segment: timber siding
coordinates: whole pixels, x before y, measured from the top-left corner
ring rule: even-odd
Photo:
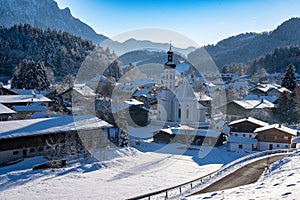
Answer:
[[[238,124],[230,125],[230,131],[233,132],[243,132],[252,133],[254,132],[256,128],[262,127],[262,126],[246,121],[244,122],[242,122]]]
[[[275,129],[269,129],[271,130],[267,130],[260,132],[257,133],[257,137],[258,141],[263,142],[283,143],[287,144],[291,144],[292,135],[288,133]],[[284,138],[287,137],[287,139]]]

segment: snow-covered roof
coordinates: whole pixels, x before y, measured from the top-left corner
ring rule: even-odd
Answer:
[[[205,82],[207,83],[203,83],[208,87],[216,87],[216,85],[210,82]]]
[[[245,122],[249,122],[255,124],[256,124],[262,127],[270,125],[268,123],[261,121],[251,117],[247,117],[249,118],[245,118],[233,121],[228,124],[228,126],[229,126]]]
[[[280,87],[282,88],[272,88],[268,91],[275,90],[276,90],[280,92],[281,93],[288,92],[286,93],[290,93],[292,92],[288,89],[284,87]]]
[[[37,94],[33,95],[0,95],[0,103],[5,103],[9,104],[16,103],[24,103],[41,102],[50,102],[52,101],[48,98],[40,94]]]
[[[293,140],[290,142],[295,143],[300,143],[300,137],[296,137],[291,139]]]
[[[44,118],[48,118],[59,117],[63,115],[61,114],[46,113],[41,112],[36,112],[32,114],[30,118],[31,119]]]
[[[274,89],[280,92],[281,93],[285,92],[289,92],[291,91],[284,87],[281,87],[281,85],[275,84],[274,83],[270,84],[264,84],[258,83],[257,86],[256,86],[250,90],[254,90],[257,89],[265,93],[269,91]]]
[[[150,95],[150,90],[148,89],[138,89],[140,90],[136,90],[132,96],[141,97],[139,96],[144,96],[148,98],[153,98],[154,96],[155,95]]]
[[[13,106],[13,109],[18,112],[32,112],[36,111],[34,112],[41,111],[45,111],[48,109],[44,106],[36,105],[31,105],[27,106]]]
[[[268,101],[272,103],[273,103],[279,98],[275,96],[260,96],[252,94],[250,94],[248,95],[245,97],[244,96],[244,100],[261,100],[263,99]]]
[[[176,91],[176,97],[179,101],[188,99],[191,100],[197,100],[195,96],[193,88],[185,81],[177,87],[175,91]]]
[[[205,94],[206,93],[200,92],[194,92],[194,94],[196,97],[198,101],[211,101],[212,99],[212,98]]]
[[[253,144],[257,144],[258,142],[258,140],[254,138],[246,137],[230,136],[229,135],[227,142],[232,143],[242,143]]]
[[[45,95],[49,94],[49,91],[45,90],[41,90],[41,91],[34,89],[34,90],[18,89],[11,89],[12,91],[20,95],[29,95],[40,94],[45,96]]]
[[[8,121],[0,122],[0,139],[7,138],[18,137],[35,135],[46,134],[53,134],[57,133],[78,130],[90,130],[108,127],[113,127],[110,124],[96,117],[91,115],[77,116],[69,116],[63,115],[58,117],[48,118],[44,118],[24,120],[20,120]]]
[[[4,105],[0,103],[0,114],[14,114],[17,113]]]
[[[131,105],[143,105],[144,103],[135,99],[130,99],[123,102],[126,104]]]
[[[202,110],[207,110],[207,108],[201,104],[197,102],[197,109]]]
[[[120,101],[112,101],[111,108],[112,113],[115,113],[128,108],[132,106],[140,106],[144,105],[144,103],[135,99],[128,99],[130,100]]]
[[[98,76],[97,76],[91,79],[90,81],[97,82],[99,82],[109,80],[108,78],[102,75]]]
[[[201,136],[206,137],[204,136],[212,137],[216,138],[220,136],[221,133],[220,132],[206,129],[197,129],[184,125],[183,125],[179,127],[172,127],[159,130],[169,134],[179,135],[188,135],[197,136]]]
[[[273,124],[271,125],[266,126],[259,128],[255,129],[254,133],[257,133],[272,129],[280,130],[280,131],[296,136],[297,134],[297,130],[289,128],[285,126],[278,124]]]
[[[274,104],[266,100],[234,100],[233,102],[237,104],[245,109],[257,109],[270,108],[274,108],[275,106]]]
[[[93,90],[89,87],[85,85],[76,85],[73,87],[73,91],[74,90],[79,93],[83,96],[89,96],[91,97],[96,96],[96,95]]]

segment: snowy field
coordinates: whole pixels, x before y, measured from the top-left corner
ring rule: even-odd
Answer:
[[[187,199],[191,200],[210,199],[216,200],[214,199],[261,199],[265,200],[268,199],[272,200],[279,199],[277,200],[286,199],[291,199],[295,200],[300,199],[300,151],[299,151],[275,163],[270,167],[270,171],[265,172],[259,180],[259,181],[253,184],[248,185],[231,189],[198,195]]]
[[[29,158],[17,164],[0,168],[0,199],[124,199],[173,186],[207,174],[220,168],[223,164],[228,163],[246,154],[228,152],[225,146],[209,149],[209,154],[200,159],[198,154],[206,150],[196,146],[187,150],[186,146],[181,144],[163,145],[144,140],[139,144],[133,147],[105,152],[107,160],[98,161],[90,159],[86,161],[82,159],[75,159],[67,161],[67,166],[60,169],[46,169],[33,171],[32,167],[45,161],[42,157]]]

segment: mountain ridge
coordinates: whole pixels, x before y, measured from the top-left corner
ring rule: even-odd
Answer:
[[[85,23],[81,21],[77,18],[73,17],[69,8],[60,9],[55,1],[51,0],[0,0],[0,25],[8,28],[14,25],[19,24],[28,24],[39,27],[45,29],[50,28],[50,29],[59,31],[60,30],[92,41],[96,44],[99,43],[108,38],[102,34],[98,34],[89,26]]]
[[[227,65],[243,63],[243,64],[247,64],[257,58],[265,55],[273,51],[277,48],[285,46],[291,46],[300,45],[300,18],[295,17],[281,23],[277,28],[272,31],[268,32],[258,33],[245,33],[230,37],[223,40],[219,42],[215,45],[209,45],[204,47],[214,60],[219,68],[221,68]]]

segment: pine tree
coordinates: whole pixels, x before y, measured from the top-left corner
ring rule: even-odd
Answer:
[[[298,123],[299,115],[299,113],[297,109],[297,105],[293,97],[295,95],[285,92],[278,98],[278,108],[274,110],[274,113],[279,123],[283,123],[292,124]]]
[[[267,72],[264,68],[260,68],[253,74],[252,78],[255,83],[256,81],[256,83],[265,81],[267,77]]]
[[[116,60],[114,60],[108,67],[104,72],[103,75],[108,77],[112,77],[115,78],[116,81],[118,81],[122,75],[123,72],[121,68],[121,64],[120,61]]]
[[[129,146],[128,129],[128,124],[126,118],[122,117],[121,117],[118,122],[118,125],[121,131],[120,135],[119,144],[120,147],[127,147]],[[121,115],[123,115],[122,113]]]
[[[240,97],[233,84],[231,84],[226,90],[226,96],[227,102],[230,102],[231,101],[240,99]]]
[[[297,84],[297,81],[295,73],[295,66],[291,64],[287,67],[283,80],[282,81],[282,82],[281,86],[286,88],[290,90],[290,91],[294,91],[295,88]]]
[[[49,89],[50,83],[47,76],[46,71],[46,67],[45,67],[43,62],[38,61],[40,62],[35,63],[34,61],[25,59],[16,67],[13,77],[12,82],[12,88],[19,89],[30,89],[47,90]]]

